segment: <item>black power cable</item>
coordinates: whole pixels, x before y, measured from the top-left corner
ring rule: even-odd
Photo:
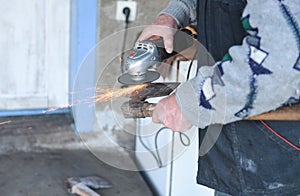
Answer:
[[[138,129],[138,137],[142,145],[153,157],[156,161],[159,168],[163,167],[162,166],[162,162],[159,154],[158,151],[157,146],[155,150],[155,151],[157,154],[154,153],[144,142],[141,136],[141,132],[139,127]],[[163,128],[161,129],[160,130],[160,131],[164,129]]]
[[[122,73],[125,71],[124,66],[124,57],[125,49],[127,38],[127,32],[129,24],[130,10],[130,8],[129,7],[125,7],[123,10],[123,14],[125,15],[125,23],[124,34],[122,47],[121,54],[121,69]]]
[[[159,168],[163,167],[163,164],[159,153],[158,144],[158,137],[162,130],[169,129],[166,127],[162,127],[156,132],[154,141],[155,143],[155,153],[145,144],[141,136],[140,130],[138,129],[139,130],[138,137],[142,145],[146,150],[150,152],[150,153],[156,161]],[[189,136],[186,134],[182,132],[179,132],[179,136],[181,144],[186,147],[189,146],[191,142]],[[195,54],[192,59],[189,65],[188,71],[187,73],[186,80],[189,80],[191,70],[196,54]],[[173,141],[174,139],[174,133],[173,135]],[[173,158],[172,156],[171,161]],[[174,147],[173,145],[172,148]]]
[[[125,24],[128,25],[129,21],[130,12],[130,8],[126,7],[123,9],[123,13],[125,16]]]
[[[144,142],[141,136],[141,133],[139,128],[138,131],[138,137],[142,145],[153,157],[157,163],[157,164],[159,168],[163,167],[163,165],[161,157],[159,152],[158,143],[158,137],[161,132],[166,129],[170,129],[166,127],[162,127],[156,132],[154,142],[155,144],[155,152],[153,152],[154,150],[151,150]],[[182,144],[182,145],[186,147],[190,145],[191,142],[190,139],[187,134],[181,132],[179,135],[180,139],[180,141]],[[174,140],[174,135],[172,136],[173,140]]]

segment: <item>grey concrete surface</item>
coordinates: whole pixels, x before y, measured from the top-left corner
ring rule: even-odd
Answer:
[[[113,187],[109,189],[100,189],[96,191],[103,196],[148,196],[152,195],[148,187],[138,172],[127,171],[118,169],[105,164],[94,157],[89,151],[83,150],[58,150],[39,153],[23,152],[14,153],[0,156],[0,195],[13,196],[63,196],[72,195],[67,192],[65,181],[68,177],[83,177],[93,175],[101,176],[110,182]]]
[[[85,134],[85,144],[80,137],[75,134],[73,121],[71,116],[67,114],[54,115],[28,116],[0,118],[0,122],[10,122],[5,124],[0,124],[0,195],[11,196],[59,196],[70,195],[67,191],[65,184],[65,180],[69,177],[84,177],[92,175],[96,175],[104,178],[113,184],[112,189],[102,189],[97,191],[104,196],[148,196],[152,195],[150,189],[139,172],[130,171],[119,169],[101,161],[98,156],[102,155],[109,157],[113,157],[114,162],[123,163],[130,159],[130,155],[123,151],[114,149],[107,144],[103,142],[103,133],[99,131],[95,133]],[[98,155],[96,158],[95,154],[88,150],[87,145],[92,148],[97,150]]]

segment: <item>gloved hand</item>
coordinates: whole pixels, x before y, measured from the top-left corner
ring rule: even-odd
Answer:
[[[176,100],[176,98],[175,94],[173,94],[159,101],[156,106],[153,112],[152,117],[152,121],[155,123],[159,123],[163,124],[168,128],[172,129],[174,131],[185,131],[191,128],[192,124],[184,117]]]
[[[168,53],[172,53],[173,51],[173,38],[176,31],[178,27],[178,25],[175,19],[172,17],[166,14],[162,14],[150,25],[145,28],[142,33],[138,39],[138,41],[142,41],[147,39],[155,35],[162,37],[164,41],[165,48]]]

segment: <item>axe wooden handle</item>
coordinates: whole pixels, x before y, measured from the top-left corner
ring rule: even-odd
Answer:
[[[138,101],[139,102],[126,102],[122,104],[121,109],[124,117],[127,118],[141,118],[152,117],[152,114],[154,109],[156,105],[155,103],[151,103]]]
[[[294,104],[296,105],[289,106],[285,106],[273,111],[264,113],[259,115],[247,118],[245,119],[248,120],[278,120],[293,121],[300,120],[300,104]],[[145,102],[141,102],[131,103],[128,102],[122,105],[122,111],[125,118],[140,118],[151,117],[156,104],[152,103]]]

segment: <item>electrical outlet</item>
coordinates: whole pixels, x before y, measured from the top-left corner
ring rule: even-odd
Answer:
[[[137,6],[137,2],[135,1],[117,1],[116,18],[116,20],[125,21],[125,14],[123,13],[123,9],[127,7],[130,9],[129,21],[134,21],[136,18]]]

